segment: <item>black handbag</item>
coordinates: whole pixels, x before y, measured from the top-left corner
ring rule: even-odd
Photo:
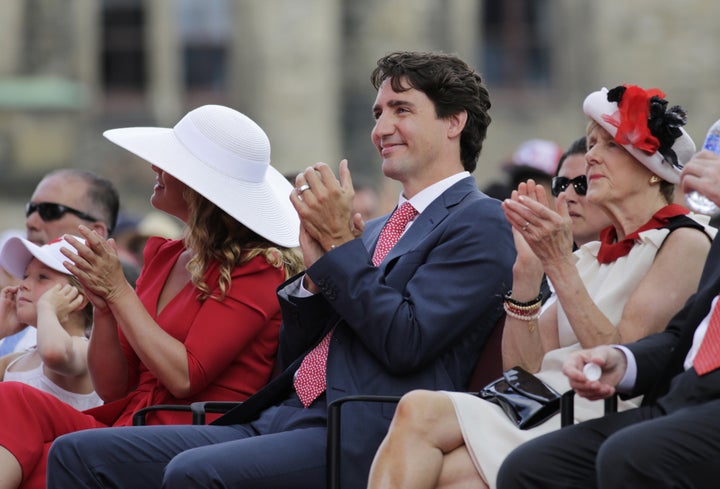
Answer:
[[[529,429],[542,423],[559,412],[561,395],[537,377],[518,366],[504,372],[502,377],[492,382],[479,391],[478,396],[501,407],[509,418],[521,429]]]

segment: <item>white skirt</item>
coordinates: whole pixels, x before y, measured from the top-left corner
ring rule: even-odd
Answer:
[[[560,415],[557,414],[540,425],[528,430],[519,430],[500,407],[482,399],[471,393],[451,392],[443,391],[452,400],[465,443],[476,468],[490,488],[496,488],[497,474],[502,463],[512,450],[527,441],[560,428]],[[563,361],[571,351],[579,349],[577,344],[565,348],[561,348],[548,353],[543,362],[543,368],[536,376],[562,394],[570,389],[569,382],[560,369]],[[575,396],[574,418],[576,423],[602,416],[604,412],[604,401],[591,401]],[[641,401],[640,397],[625,401],[618,400],[618,411],[637,407]]]

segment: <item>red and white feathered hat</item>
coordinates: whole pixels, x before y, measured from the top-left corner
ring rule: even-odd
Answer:
[[[623,85],[610,90],[604,88],[588,95],[583,104],[583,112],[608,132],[635,158],[662,179],[674,184],[679,183],[681,169],[696,151],[695,143],[682,127],[686,122],[686,112],[679,106],[667,107],[664,93],[657,89],[646,90],[634,85]]]

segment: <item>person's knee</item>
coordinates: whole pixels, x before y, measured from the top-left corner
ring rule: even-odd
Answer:
[[[75,441],[75,437],[68,435],[63,435],[57,438],[51,445],[48,456],[48,467],[55,464],[60,464],[65,465],[72,461],[83,460],[78,455],[77,447]]]
[[[166,489],[181,488],[183,489],[211,487],[209,472],[212,466],[200,462],[193,457],[189,452],[181,452],[170,460],[165,468],[162,487]]]
[[[599,448],[596,460],[596,469],[599,477],[604,480],[609,476],[615,480],[623,480],[630,473],[642,473],[651,467],[643,467],[647,458],[648,447],[638,443],[637,437],[629,430],[621,430],[608,438]]]
[[[404,395],[401,399],[397,407],[393,421],[393,424],[398,425],[403,428],[412,429],[416,431],[424,431],[436,425],[437,421],[446,416],[452,408],[452,402],[447,395],[439,392],[424,390],[414,390]]]
[[[80,456],[77,446],[76,437],[71,434],[58,437],[52,444],[48,453],[47,467],[48,481],[48,488],[59,487],[68,487],[68,477],[73,478],[85,471],[84,457]]]

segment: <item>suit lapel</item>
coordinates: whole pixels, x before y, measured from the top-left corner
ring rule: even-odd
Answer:
[[[394,247],[390,250],[380,266],[390,262],[398,257],[403,255],[412,250],[424,236],[426,236],[448,216],[448,209],[443,205],[436,205],[438,198],[422,213],[413,222],[405,234],[404,233]]]
[[[361,238],[366,248],[371,254],[373,253],[379,238],[380,233],[392,213],[391,213],[368,222],[365,230]]]

